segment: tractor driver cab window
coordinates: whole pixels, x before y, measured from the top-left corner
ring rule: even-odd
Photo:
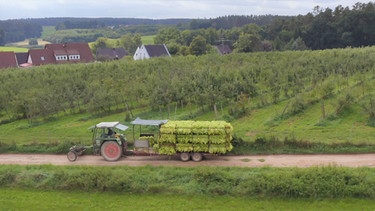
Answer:
[[[115,131],[114,132],[112,128],[108,128],[107,136],[108,135],[109,136],[111,136],[117,133]]]

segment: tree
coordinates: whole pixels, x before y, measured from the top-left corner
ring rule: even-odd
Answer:
[[[285,47],[284,50],[307,50],[308,48],[305,43],[302,39],[303,38],[299,37],[298,38],[294,40],[293,38]]]
[[[164,28],[160,29],[158,33],[154,39],[155,44],[167,44],[172,40],[179,40],[180,38],[180,32],[177,28],[173,27],[168,27],[170,28]]]
[[[3,30],[1,28],[0,31],[0,46],[4,46],[5,42],[5,34]]]
[[[186,56],[190,54],[189,49],[188,47],[183,45],[183,46],[180,47],[178,52],[177,55],[179,55]]]
[[[258,36],[257,36],[253,34],[242,34],[234,45],[236,53],[237,52],[252,52],[261,51],[262,49],[262,45],[261,41]]]
[[[133,40],[136,46],[141,46],[142,44],[142,39],[141,35],[137,33],[137,35],[136,33],[133,37]]]
[[[180,48],[180,45],[175,42],[171,42],[167,45],[168,49],[168,50],[171,55],[175,55],[179,52]]]
[[[92,51],[95,52],[99,49],[107,48],[109,47],[108,43],[108,39],[103,37],[99,37],[101,38],[98,38],[94,44],[92,46]]]
[[[194,37],[191,31],[192,30],[185,30],[181,32],[180,41],[181,44],[187,46],[189,46],[192,41]]]
[[[207,45],[206,40],[203,36],[199,35],[198,36],[194,38],[189,47],[189,50],[192,55],[196,55],[197,56],[205,54],[207,50]]]
[[[138,46],[140,46],[141,41],[139,39],[139,35],[135,35],[133,38],[130,34],[125,34],[127,35],[123,35],[120,39],[121,46],[130,54],[134,54]]]

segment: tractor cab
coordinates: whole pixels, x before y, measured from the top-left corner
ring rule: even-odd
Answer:
[[[103,154],[101,149],[104,143],[109,141],[115,143],[117,143],[122,148],[122,152],[126,152],[126,139],[122,132],[128,129],[128,127],[119,123],[120,122],[102,122],[98,124],[89,128],[90,129],[92,129],[93,133],[92,140],[94,153],[97,154]]]
[[[128,129],[128,126],[123,125],[118,122],[102,122],[90,127],[92,131],[92,145],[88,146],[76,145],[71,147],[68,153],[67,157],[69,161],[75,161],[79,155],[82,155],[85,150],[91,148],[95,155],[101,155],[105,160],[110,161],[116,161],[126,152],[127,148],[127,144],[125,136],[122,132]]]

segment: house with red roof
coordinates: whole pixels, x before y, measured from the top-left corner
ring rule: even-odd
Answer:
[[[34,66],[49,64],[74,63],[87,63],[94,62],[95,60],[89,47],[88,43],[65,43],[63,44],[46,44],[44,49],[35,49],[29,50],[29,54],[28,58],[27,63],[31,64]]]
[[[67,43],[63,44],[47,44],[44,49],[32,49],[28,51],[28,53],[1,52],[0,53],[0,68],[19,67],[24,67],[37,66],[49,64],[74,63],[87,63],[94,62],[95,60],[91,51],[89,47],[88,43]]]
[[[53,54],[53,51],[45,49],[31,49],[30,51],[29,49],[29,54],[27,62],[28,64],[32,64],[32,66],[37,66],[49,64],[56,64],[56,60]]]
[[[47,44],[45,45],[45,49],[47,49],[52,50],[57,62],[62,62],[66,61],[75,63],[80,62],[87,63],[94,62],[95,60],[92,53],[90,48],[89,47],[88,43],[66,43],[62,44]]]
[[[18,67],[18,65],[15,53],[13,52],[0,52],[0,68],[13,68]]]

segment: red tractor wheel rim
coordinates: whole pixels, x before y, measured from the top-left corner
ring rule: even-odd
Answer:
[[[104,150],[105,155],[109,158],[115,158],[119,155],[120,151],[120,150],[117,144],[115,143],[111,143],[107,145]]]

